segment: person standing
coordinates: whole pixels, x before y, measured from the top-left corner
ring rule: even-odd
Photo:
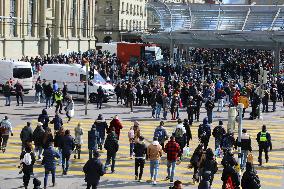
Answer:
[[[74,138],[71,136],[70,131],[71,130],[66,130],[65,132],[65,136],[63,137],[60,145],[62,150],[62,168],[63,172],[62,175],[67,175],[67,174],[69,167],[69,163],[70,157],[72,152],[75,148]]]
[[[209,123],[207,118],[204,118],[203,120],[203,124],[199,125],[198,132],[198,137],[200,141],[204,146],[204,150],[206,150],[207,149],[211,134],[211,125]]]
[[[38,118],[38,122],[41,122],[43,124],[43,128],[45,131],[48,127],[49,119],[49,117],[47,113],[46,109],[44,109],[42,110],[42,114],[40,114]]]
[[[96,129],[98,133],[98,139],[97,144],[98,142],[98,147],[101,151],[102,150],[104,143],[105,139],[105,135],[108,128],[108,126],[106,122],[106,121],[102,115],[103,114],[99,114],[98,118],[97,119],[94,124],[96,125]]]
[[[20,134],[20,138],[22,142],[22,151],[23,151],[27,144],[28,143],[32,142],[33,140],[33,131],[31,127],[31,122],[27,122],[27,124],[22,130]]]
[[[48,188],[47,187],[48,176],[51,171],[53,187],[55,186],[55,182],[56,164],[56,159],[54,158],[60,158],[60,156],[56,150],[53,147],[52,143],[49,143],[49,146],[44,150],[43,155],[44,156],[42,164],[43,164],[45,170],[44,183],[44,189]]]
[[[270,89],[270,98],[273,104],[273,106],[272,111],[275,112],[276,110],[277,95],[278,91],[277,93],[277,89],[275,85],[276,84],[272,84],[271,88]]]
[[[161,145],[163,150],[164,150],[164,145],[165,141],[169,138],[168,134],[166,130],[163,126],[164,126],[164,122],[162,121],[161,121],[159,126],[155,129],[154,133],[154,137],[157,137],[158,139],[159,144]]]
[[[220,120],[219,123],[219,125],[214,128],[212,134],[215,139],[215,150],[217,150],[221,145],[222,139],[223,137],[226,133],[225,128],[223,126],[223,121]]]
[[[157,179],[158,175],[159,165],[160,159],[162,155],[162,148],[158,141],[158,138],[154,136],[153,141],[147,148],[147,156],[150,161],[150,172],[152,184],[155,185],[157,184]]]
[[[111,133],[109,132],[115,131],[116,137],[117,135],[117,140],[119,140],[120,135],[120,131],[123,127],[117,115],[115,115],[113,119],[110,123],[109,130],[108,128],[108,133]]]
[[[40,99],[42,95],[43,89],[42,85],[40,80],[37,80],[35,86],[35,101],[36,103],[40,103],[41,102]]]
[[[17,82],[14,86],[16,94],[17,104],[18,107],[19,105],[19,99],[21,99],[21,103],[23,107],[23,102],[24,104],[23,99],[23,92],[24,88],[23,88],[22,84],[18,83],[20,82],[18,80]]]
[[[163,99],[162,92],[159,90],[156,95],[156,100],[155,98],[156,104],[156,110],[155,115],[156,119],[159,119],[160,118],[160,114],[163,103]]]
[[[52,90],[52,94],[53,94],[51,106],[53,106],[53,105],[55,101],[56,103],[55,94],[59,89],[59,87],[56,80],[53,80]]]
[[[135,159],[135,180],[139,180],[137,181],[140,182],[142,178],[145,162],[145,156],[147,152],[147,148],[144,142],[144,137],[140,135],[139,140],[137,143],[136,142],[134,147]],[[138,175],[138,170],[140,166],[140,170]]]
[[[242,114],[243,119],[244,117],[245,111],[248,107],[249,109],[249,101],[248,97],[247,97],[245,92],[242,92],[241,96],[239,98],[239,103],[245,104],[244,105],[243,111]]]
[[[118,139],[117,141],[116,135],[114,131],[112,131],[112,132],[108,134],[105,142],[104,147],[107,151],[107,157],[105,166],[107,167],[111,164],[109,163],[112,162],[111,169],[111,173],[114,173],[115,171],[115,162],[116,154],[119,148]]]
[[[90,189],[92,186],[92,189],[97,189],[97,187],[99,183],[100,177],[104,175],[105,173],[105,167],[99,159],[100,155],[98,151],[94,151],[93,154],[93,158],[89,159],[86,163],[83,168],[83,172],[85,173],[85,180],[87,183],[87,189]]]
[[[38,158],[40,160],[42,159],[43,145],[43,139],[45,131],[44,130],[42,126],[43,125],[40,121],[39,123],[38,121],[36,129],[33,132],[33,139],[35,147],[35,149],[34,150],[36,154],[37,152]]]
[[[62,91],[63,97],[63,105],[65,105],[65,103],[68,99],[67,100],[68,94],[68,88],[66,83],[64,81],[63,83],[63,87]]]
[[[21,165],[22,165],[23,178],[24,188],[27,189],[28,187],[31,175],[33,175],[33,167],[36,160],[35,159],[35,155],[32,150],[32,144],[31,142],[27,142],[25,146],[23,151],[22,152],[20,156]]]
[[[241,139],[241,143],[239,144],[238,139],[237,137],[236,142],[235,148],[236,150],[238,146],[242,147],[241,148],[241,168],[244,169],[246,165],[248,153],[248,151],[252,152],[251,139],[249,135],[248,136],[247,131],[248,130],[244,129],[242,131]]]
[[[55,112],[60,112],[58,113],[63,114],[62,111],[62,105],[63,107],[62,103],[63,97],[62,92],[60,88],[58,88],[58,90],[54,93],[54,97],[56,104],[56,108]]]
[[[195,112],[196,108],[196,106],[195,101],[194,101],[192,96],[190,96],[188,101],[187,104],[187,111],[189,124],[192,125],[193,121],[193,116]]]
[[[215,106],[214,102],[212,97],[209,97],[209,98],[205,104],[205,108],[207,112],[208,122],[210,124],[212,123],[213,119],[213,110]]]
[[[11,102],[11,94],[12,88],[8,80],[5,85],[3,87],[3,94],[5,98],[6,101],[5,106],[10,106]]]
[[[66,111],[66,115],[68,119],[67,123],[68,123],[72,120],[71,119],[74,115],[74,102],[71,95],[68,97],[66,97],[67,101],[67,104],[65,108],[63,109]]]
[[[198,122],[199,122],[200,112],[201,107],[202,105],[203,99],[201,91],[200,90],[197,94],[196,96],[195,94],[194,100],[196,104],[195,114],[195,118],[197,121]]]
[[[170,140],[166,145],[164,150],[167,155],[167,171],[168,177],[167,175],[166,180],[169,180],[170,178],[170,182],[171,184],[174,180],[174,178],[176,162],[178,159],[179,154],[180,152],[180,148],[179,144],[175,141],[175,137],[171,135]]]
[[[95,122],[92,126],[90,131],[88,131],[88,145],[89,155],[89,159],[90,159],[94,158],[92,156],[95,150],[96,152],[97,150],[97,145],[98,135],[99,135],[97,131],[96,132],[96,127]]]
[[[256,139],[258,143],[259,147],[259,154],[258,158],[259,166],[262,166],[262,153],[264,150],[266,162],[267,163],[269,159],[268,152],[269,147],[271,152],[272,148],[271,136],[270,133],[267,132],[266,125],[263,125],[262,127],[262,131],[257,134],[257,138]]]
[[[101,109],[102,104],[104,96],[104,92],[102,88],[102,86],[98,86],[100,87],[97,89],[97,109]]]
[[[9,135],[13,136],[12,124],[11,123],[9,119],[8,120],[8,116],[5,116],[3,120],[1,121],[0,126],[1,139],[0,142],[0,147],[3,153],[5,153],[9,137]]]
[[[163,99],[163,119],[166,120],[167,120],[167,115],[169,110],[170,104],[170,100],[168,96],[167,97],[167,93],[164,93],[163,96],[162,101]]]
[[[258,176],[256,171],[254,170],[253,165],[251,162],[247,162],[246,165],[246,169],[244,173],[243,174],[241,181],[241,185],[242,189],[260,189],[261,187],[260,180]]]
[[[77,156],[79,160],[80,159],[81,149],[83,142],[83,128],[81,127],[81,123],[78,123],[77,128],[76,126],[74,130],[75,132],[75,153],[74,157],[76,160]],[[75,155],[77,154],[78,156]]]

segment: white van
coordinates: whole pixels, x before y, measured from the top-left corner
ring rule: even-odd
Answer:
[[[10,81],[14,87],[14,83],[15,85],[18,80],[21,83],[24,89],[24,92],[27,93],[33,88],[33,78],[32,67],[30,63],[28,62],[17,61],[9,60],[0,60],[0,89],[2,92],[2,86],[6,84],[7,81]]]
[[[85,92],[86,70],[86,66],[82,67],[81,65],[77,64],[45,64],[42,68],[40,78],[41,80],[45,79],[48,82],[52,83],[54,79],[62,90],[64,81],[67,85],[68,89],[68,93],[72,95],[72,97],[79,99],[85,99]],[[114,87],[110,84],[106,82],[98,72],[94,69],[94,79],[91,80],[89,84],[89,96],[91,103],[96,101],[97,90],[101,85],[105,93],[104,102],[108,101],[114,94]]]

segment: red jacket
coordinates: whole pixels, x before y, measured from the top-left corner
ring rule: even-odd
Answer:
[[[239,102],[240,92],[236,91],[234,94],[233,99],[234,106],[237,106]]]
[[[113,119],[110,123],[109,130],[108,128],[108,133],[109,133],[113,130],[114,130],[117,136],[117,139],[119,139],[120,133],[120,131],[123,127],[119,120],[117,119]]]
[[[180,151],[180,147],[179,144],[175,141],[171,141],[173,140],[169,141],[166,145],[164,150],[167,154],[167,160],[170,161],[176,161],[178,159],[178,155]]]

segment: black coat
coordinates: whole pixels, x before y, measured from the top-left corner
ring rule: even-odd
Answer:
[[[85,174],[85,181],[89,184],[98,184],[99,181],[101,176],[103,176],[105,174],[105,170],[104,166],[99,159],[95,158],[91,158],[93,159],[88,160],[85,165],[84,164],[83,170]]]
[[[259,189],[261,185],[260,186],[260,181],[258,175],[257,177],[256,172],[251,170],[252,171],[245,171],[242,177],[241,184],[242,189]]]
[[[23,167],[23,169],[22,169],[24,174],[29,174],[33,173],[33,167],[36,160],[35,158],[35,154],[32,152],[29,151],[25,152],[27,151],[22,151],[21,156],[20,154],[20,159],[21,161],[24,157],[26,153],[30,153],[32,161],[30,165],[26,165],[25,163],[22,163]]]
[[[240,180],[239,179],[238,174],[233,167],[229,166],[227,167],[225,167],[222,174],[221,180],[223,181],[223,185],[222,188],[225,189],[226,189],[226,184],[228,180],[229,177],[231,177],[234,188],[235,189],[239,189],[240,184]]]

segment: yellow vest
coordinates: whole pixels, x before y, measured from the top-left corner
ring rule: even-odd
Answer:
[[[56,92],[55,95],[55,101],[59,101],[63,100],[63,97],[61,93],[59,93],[59,96]]]
[[[266,133],[267,132],[261,132],[260,137],[260,142],[267,142]]]

